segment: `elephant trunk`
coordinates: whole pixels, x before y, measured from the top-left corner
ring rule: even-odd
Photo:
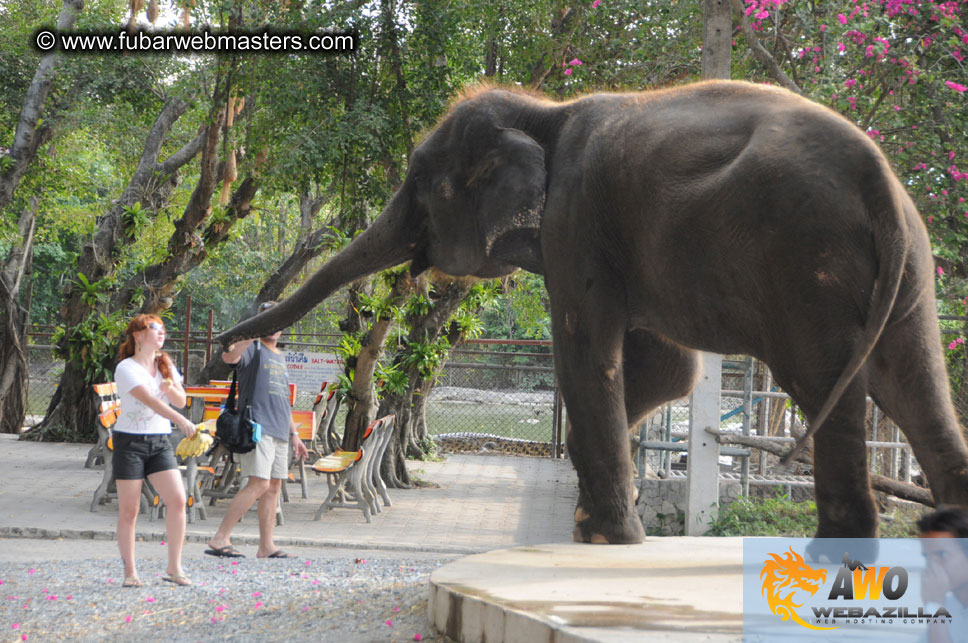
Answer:
[[[342,285],[378,271],[397,265],[413,258],[418,244],[418,226],[413,223],[408,215],[409,208],[403,207],[402,189],[393,198],[374,223],[345,248],[329,260],[306,282],[291,295],[276,306],[241,322],[218,336],[217,340],[224,347],[243,339],[268,336],[291,325],[310,311]]]

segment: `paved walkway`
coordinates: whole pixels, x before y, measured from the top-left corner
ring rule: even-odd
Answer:
[[[288,485],[290,501],[284,505],[285,525],[276,528],[276,543],[282,546],[335,546],[460,554],[484,552],[505,547],[570,541],[578,482],[569,461],[494,455],[448,455],[444,462],[409,462],[411,475],[434,486],[389,491],[393,506],[374,516],[368,525],[359,510],[339,509],[327,512],[319,522],[312,518],[326,494],[326,478],[309,474],[309,498],[302,500],[299,485]],[[106,503],[96,514],[89,511],[93,493],[103,476],[100,470],[83,468],[88,445],[24,442],[11,435],[0,435],[0,537],[76,538],[114,540],[117,502]],[[228,504],[224,499],[214,507],[207,506],[208,518],[188,525],[188,541],[203,542],[212,536]],[[239,545],[256,545],[258,532],[254,511],[235,528],[232,541]],[[150,522],[145,514],[138,519],[138,535],[147,540],[162,540],[164,532],[163,521]]]

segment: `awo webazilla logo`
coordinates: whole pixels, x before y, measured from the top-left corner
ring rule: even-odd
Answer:
[[[805,561],[802,555],[791,547],[781,554],[769,552],[763,563],[760,575],[762,597],[766,600],[771,612],[781,620],[812,630],[835,630],[843,626],[868,625],[916,625],[936,622],[950,624],[953,616],[942,606],[931,608],[904,600],[910,586],[910,574],[905,566],[866,565],[845,551],[841,565],[834,571],[812,566]]]

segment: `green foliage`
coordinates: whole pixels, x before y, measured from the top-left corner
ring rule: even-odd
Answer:
[[[78,365],[89,382],[111,381],[113,374],[117,349],[122,339],[127,322],[122,311],[116,311],[108,315],[101,313],[93,313],[82,323],[68,330],[61,326],[56,327],[53,338],[57,354],[64,359]]]
[[[358,357],[362,349],[362,343],[363,331],[356,333],[349,333],[344,335],[335,349],[338,354],[346,363]]]
[[[760,499],[740,498],[720,511],[718,516],[708,533],[713,536],[759,536],[782,537],[812,537],[817,530],[816,502],[793,502],[787,497],[780,498]]]
[[[378,396],[381,399],[387,395],[402,395],[406,390],[409,380],[408,374],[405,371],[399,364],[385,365],[377,365],[375,372],[375,379],[378,385]]]
[[[431,379],[436,375],[442,366],[451,347],[447,337],[442,336],[434,341],[410,341],[406,347],[407,354],[402,363],[409,368],[414,367],[423,378]]]
[[[362,293],[359,297],[361,305],[361,310],[372,315],[374,324],[376,322],[395,319],[399,313],[399,309],[391,304],[388,297],[372,296]]]

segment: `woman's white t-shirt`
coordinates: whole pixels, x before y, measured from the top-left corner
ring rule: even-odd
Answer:
[[[136,386],[145,386],[148,392],[161,400],[165,404],[169,403],[168,398],[159,390],[163,380],[161,373],[157,369],[154,377],[141,365],[132,358],[127,358],[118,363],[115,373],[115,380],[121,405],[120,413],[114,426],[114,431],[136,434],[167,434],[171,432],[171,422],[134,397],[131,392]],[[172,380],[179,383],[183,380],[173,365],[172,370]]]

